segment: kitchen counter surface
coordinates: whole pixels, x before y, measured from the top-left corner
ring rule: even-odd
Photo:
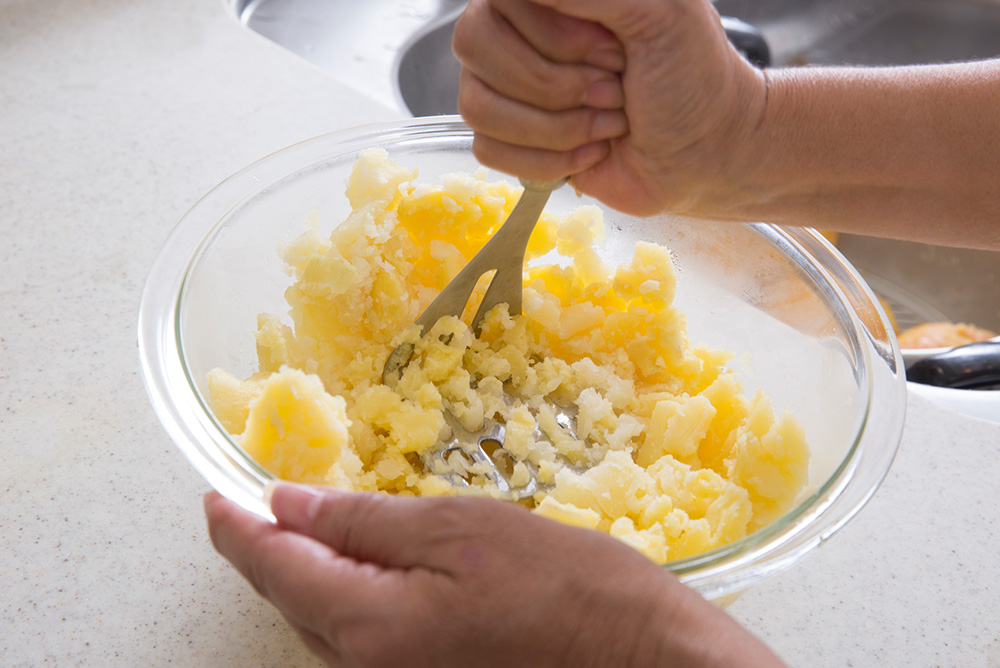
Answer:
[[[148,404],[136,356],[136,323],[140,291],[149,265],[173,225],[198,197],[232,172],[274,150],[327,131],[403,115],[376,103],[240,26],[222,0],[0,0],[0,305],[0,441],[4,463],[0,470],[0,666],[318,666],[281,619],[210,547],[200,506],[206,485],[168,439]],[[1000,597],[996,592],[1000,530],[1000,425],[961,416],[911,396],[907,427],[895,465],[880,491],[858,517],[806,561],[745,593],[729,610],[795,666],[1000,666]]]

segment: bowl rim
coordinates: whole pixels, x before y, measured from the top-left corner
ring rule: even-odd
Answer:
[[[212,414],[184,362],[179,312],[188,275],[207,242],[231,212],[260,190],[319,161],[338,155],[356,154],[362,149],[457,135],[471,143],[472,132],[459,116],[441,116],[369,124],[327,133],[275,151],[234,173],[203,195],[177,223],[152,263],[142,293],[139,310],[138,345],[143,378],[153,408],[171,439],[214,489],[251,511],[274,520],[263,499],[263,488],[274,477],[247,456]],[[665,566],[710,599],[731,595],[757,580],[789,566],[837,531],[867,503],[887,474],[901,438],[906,405],[906,385],[901,355],[887,314],[863,278],[824,236],[808,228],[783,228],[765,223],[748,223],[762,235],[809,260],[812,270],[849,310],[851,335],[860,356],[858,369],[863,372],[864,411],[856,425],[854,443],[831,477],[780,519],[735,542],[698,555],[668,562]],[[171,389],[181,382],[195,391],[181,402]],[[874,397],[886,397],[884,410],[871,411]]]

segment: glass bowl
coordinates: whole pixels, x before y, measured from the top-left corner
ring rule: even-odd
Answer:
[[[857,272],[819,233],[805,229],[783,229],[765,224],[720,223],[665,216],[638,219],[603,207],[607,234],[601,255],[616,264],[630,256],[635,240],[653,241],[673,249],[680,274],[675,303],[687,314],[689,339],[734,352],[747,394],[759,388],[770,394],[777,412],[790,411],[802,424],[812,452],[809,489],[797,506],[778,521],[730,545],[666,565],[708,599],[720,601],[797,561],[843,526],[870,498],[890,468],[901,436],[906,404],[906,386],[900,354],[885,312]],[[143,292],[139,318],[139,353],[144,378],[154,409],[171,438],[212,487],[252,512],[271,517],[261,495],[271,475],[243,452],[207,408],[206,373],[217,366],[243,378],[256,371],[255,321],[259,313],[288,313],[283,293],[290,283],[276,249],[302,232],[308,212],[317,208],[328,227],[345,218],[350,209],[343,188],[359,151],[381,146],[401,165],[419,168],[419,181],[435,182],[442,174],[479,168],[471,152],[472,132],[456,117],[437,117],[362,127],[324,135],[276,152],[230,177],[204,196],[181,220],[153,264]],[[592,201],[564,187],[553,194],[548,208],[560,213]]]

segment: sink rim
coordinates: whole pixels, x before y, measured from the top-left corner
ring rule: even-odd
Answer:
[[[443,27],[456,22],[465,9],[465,5],[460,5],[451,11],[444,14],[429,23],[406,40],[395,55],[391,68],[392,76],[392,86],[397,102],[401,109],[413,114],[403,94],[401,83],[401,68],[405,60],[413,53],[414,47],[423,42],[425,38]],[[436,115],[450,115],[447,111]]]

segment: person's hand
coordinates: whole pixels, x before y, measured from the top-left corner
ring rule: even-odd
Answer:
[[[344,492],[281,483],[274,491],[271,503],[277,526],[248,512],[213,492],[204,499],[213,544],[258,590],[276,606],[312,650],[333,666],[395,667],[450,666],[608,666],[779,666],[779,660],[728,616],[633,549],[602,533],[569,527],[532,514],[514,504],[475,498],[418,498]]]
[[[452,46],[463,65],[459,93],[459,111],[475,133],[473,151],[482,164],[524,177],[550,180],[571,174],[574,187],[628,214],[645,215],[661,212],[696,213],[731,188],[730,173],[743,169],[748,157],[739,154],[765,112],[765,76],[739,56],[726,37],[716,11],[706,0],[472,0],[457,23]]]

